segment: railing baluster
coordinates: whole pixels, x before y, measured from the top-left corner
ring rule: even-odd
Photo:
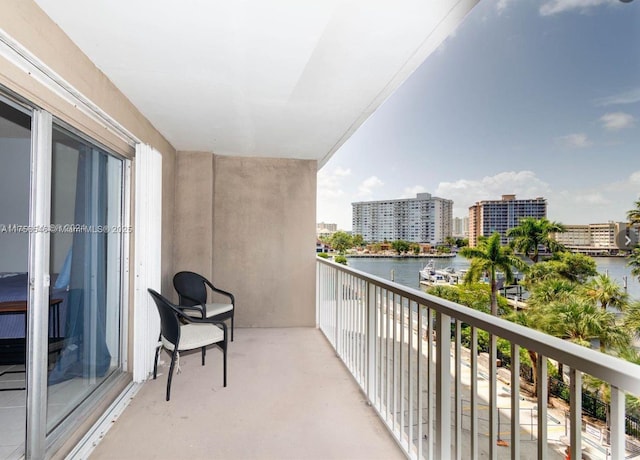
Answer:
[[[433,398],[434,392],[433,381],[435,372],[434,372],[433,335],[434,330],[433,325],[433,313],[431,308],[427,308],[427,315],[428,326],[427,345],[427,413],[427,459],[434,459],[433,451],[434,452],[434,397]]]
[[[498,442],[499,437],[498,430],[498,420],[499,414],[497,406],[497,368],[496,364],[497,356],[497,337],[490,333],[489,340],[490,344],[489,351],[488,375],[489,383],[489,458],[492,460],[497,460]]]
[[[417,347],[416,368],[417,383],[416,387],[417,397],[417,411],[416,415],[417,423],[417,458],[422,460],[423,452],[423,439],[424,435],[423,428],[423,395],[422,397],[423,380],[422,376],[423,350],[424,322],[423,321],[425,308],[421,304],[417,304],[418,324],[417,329],[418,343]]]
[[[625,393],[615,386],[611,385],[610,422],[610,434],[611,456],[612,459],[625,459]]]
[[[520,414],[520,355],[519,357],[520,347],[512,341],[511,346],[511,431],[511,458],[516,459],[520,459],[520,422],[519,418]]]
[[[386,347],[385,354],[385,377],[386,405],[386,422],[390,424],[390,410],[391,396],[390,373],[389,354],[391,331],[393,316],[391,309],[391,303],[389,300],[390,292],[385,290],[386,318],[386,326],[387,332],[385,338]]]
[[[570,370],[570,435],[571,457],[572,460],[578,460],[582,459],[582,373],[572,367]]]
[[[377,315],[376,302],[376,286],[370,283],[366,285],[366,300],[367,338],[366,367],[367,385],[366,390],[369,400],[376,406],[376,348],[377,336],[376,319]]]
[[[393,371],[392,386],[392,427],[397,436],[399,432],[397,428],[398,424],[398,412],[399,408],[398,393],[398,380],[399,374],[398,369],[400,364],[398,359],[396,358],[398,351],[397,341],[398,325],[398,320],[397,316],[398,312],[397,305],[397,297],[395,293],[392,293],[392,309],[393,313],[392,322],[392,367]]]
[[[397,392],[399,399],[399,437],[402,438],[404,431],[405,388],[405,380],[404,375],[406,364],[403,359],[404,351],[404,345],[406,337],[405,330],[405,317],[403,301],[403,297],[398,296],[398,307],[400,315],[400,335],[398,347],[398,359],[399,363],[398,376],[398,383],[399,387]]]
[[[455,427],[455,441],[454,445],[455,449],[455,460],[461,460],[462,456],[462,380],[462,363],[461,330],[461,322],[457,320],[455,322],[455,387],[454,391],[455,405],[454,403],[455,415],[454,419]]]
[[[477,334],[477,328],[472,326],[471,329],[471,349],[470,353],[471,367],[471,388],[470,427],[470,452],[471,460],[477,460],[479,447],[478,444],[478,413],[477,409],[478,387],[478,357]]]
[[[537,377],[537,397],[538,415],[537,413],[538,427],[537,431],[538,439],[538,460],[544,460],[547,458],[547,399],[548,395],[547,364],[547,357],[541,354],[538,354]]]
[[[436,401],[436,419],[437,419],[435,440],[436,444],[436,458],[442,460],[448,460],[451,456],[451,363],[450,340],[450,317],[437,311],[436,316]]]

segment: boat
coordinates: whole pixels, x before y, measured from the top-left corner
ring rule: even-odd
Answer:
[[[423,267],[419,272],[420,283],[431,286],[436,285],[448,285],[457,284],[461,278],[459,274],[451,267],[436,270],[434,261],[430,260],[428,264]]]
[[[419,272],[420,281],[425,281],[430,279],[435,273],[435,263],[433,259],[431,259]]]

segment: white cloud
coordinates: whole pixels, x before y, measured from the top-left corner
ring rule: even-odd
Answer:
[[[333,174],[339,177],[346,177],[351,175],[351,170],[348,168],[346,169],[339,167],[337,167]]]
[[[579,10],[580,12],[584,12],[593,7],[594,7],[606,4],[614,4],[619,0],[549,0],[542,5],[539,11],[542,16],[548,16],[574,10]]]
[[[318,172],[317,177],[317,213],[316,217],[318,222],[337,223],[340,229],[349,229],[351,226],[351,207],[349,204],[349,192],[344,190],[350,185],[351,170],[339,167],[330,170],[325,167]]]
[[[358,187],[358,196],[363,198],[370,197],[373,193],[374,189],[380,187],[385,184],[376,176],[371,176],[363,181]]]
[[[640,102],[640,86],[627,91],[596,100],[595,103],[598,106],[619,105],[630,104]]]
[[[612,202],[604,196],[601,192],[594,191],[589,193],[583,193],[575,194],[574,198],[576,203],[583,203],[589,205],[606,205]]]
[[[605,129],[610,131],[614,131],[626,128],[632,127],[635,123],[635,119],[632,115],[622,112],[605,113],[600,119]]]
[[[574,148],[585,148],[591,146],[592,142],[588,138],[586,134],[582,133],[575,133],[563,136],[558,139],[561,144],[567,147]]]
[[[333,199],[343,196],[344,192],[342,188],[342,179],[351,175],[350,169],[344,169],[339,167],[328,173],[326,169],[322,169],[318,172],[317,179],[317,184],[318,196],[322,198]]]
[[[498,0],[496,4],[496,9],[498,14],[502,14],[513,1],[514,0]]]
[[[531,171],[511,171],[500,173],[477,180],[462,179],[454,182],[441,182],[433,195],[454,201],[454,216],[459,217],[468,215],[468,208],[476,202],[484,200],[499,200],[503,194],[514,194],[519,198],[524,199],[540,197],[546,197],[549,192],[549,185],[540,179]]]

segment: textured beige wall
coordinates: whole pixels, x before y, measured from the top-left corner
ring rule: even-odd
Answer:
[[[315,326],[315,237],[317,165],[316,161],[247,158],[216,156],[215,161],[214,207],[215,213],[213,238],[214,244],[213,272],[217,283],[237,294],[237,324],[243,326]]]
[[[178,152],[176,162],[175,187],[175,198],[177,205],[175,211],[173,256],[174,260],[174,272],[185,270],[197,272],[209,277],[212,273],[213,247],[213,233],[214,155],[210,153],[194,152]],[[177,295],[172,293],[173,300],[177,300]]]
[[[236,297],[236,325],[254,327],[315,326],[315,224],[317,163],[313,161],[280,159],[266,159],[219,156],[188,152],[179,152],[177,162],[175,255],[176,270],[185,269],[200,271],[218,287],[233,292]]]

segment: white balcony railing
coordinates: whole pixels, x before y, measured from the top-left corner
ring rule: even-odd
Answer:
[[[408,456],[416,459],[539,458],[563,458],[565,446],[570,444],[571,459],[582,459],[583,445],[606,458],[625,459],[625,447],[634,446],[625,434],[625,393],[640,395],[640,366],[559,339],[499,318],[318,258],[317,265],[317,323],[362,388],[370,402]],[[611,388],[609,426],[601,443],[593,442],[592,437],[596,424],[583,422],[582,403],[582,373],[588,374],[609,384]],[[557,409],[549,410],[546,397],[548,393],[547,360],[559,362],[568,370],[570,398],[569,406],[559,419]],[[537,400],[528,397],[520,390],[520,348],[538,353]],[[498,337],[510,342],[512,373],[498,367],[496,345]],[[478,337],[482,330],[489,334],[489,355],[478,353]],[[463,347],[462,324],[470,325],[469,346]]]

